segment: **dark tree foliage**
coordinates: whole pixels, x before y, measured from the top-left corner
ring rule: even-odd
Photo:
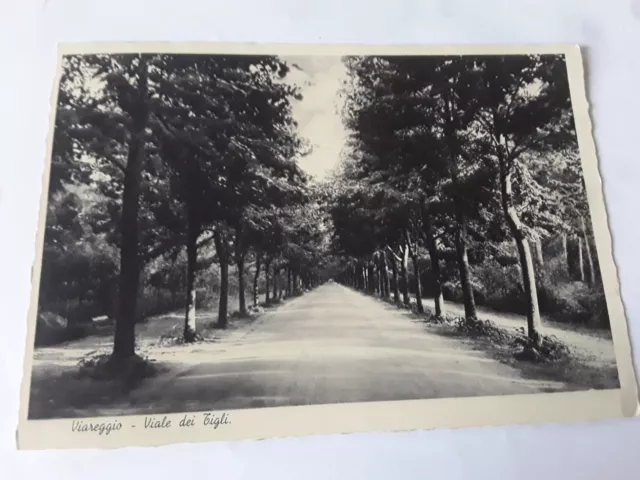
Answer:
[[[218,299],[218,325],[225,328],[228,319],[229,269],[234,266],[238,276],[239,312],[246,313],[245,289],[246,261],[253,258],[257,277],[259,259],[265,255],[290,272],[292,292],[315,282],[321,239],[320,222],[309,226],[310,179],[300,170],[296,159],[309,149],[298,136],[291,110],[292,101],[302,99],[296,87],[284,81],[290,67],[274,56],[155,55],[104,55],[66,57],[60,87],[51,176],[41,307],[69,315],[72,309],[82,322],[102,313],[115,318],[114,361],[122,362],[135,354],[135,325],[142,317],[138,302],[148,287],[171,291],[173,309],[177,289],[183,289],[182,302],[185,307],[184,341],[194,341],[197,337],[195,310],[198,275],[215,264],[215,288]],[[70,303],[90,304],[89,310],[69,308]],[[174,274],[175,269],[185,268],[186,274]],[[56,285],[60,275],[70,280]],[[69,252],[70,244],[80,246]]]
[[[421,289],[426,288],[435,300],[435,315],[443,314],[443,294],[456,297],[459,291],[468,322],[476,320],[476,302],[511,292],[491,292],[496,285],[485,272],[517,268],[519,278],[512,292],[522,300],[531,339],[539,343],[540,313],[538,290],[542,287],[546,306],[551,301],[548,281],[559,281],[554,266],[545,266],[543,245],[562,235],[564,266],[573,264],[567,256],[567,236],[578,241],[577,277],[597,289],[596,265],[573,122],[565,63],[560,55],[521,55],[517,56],[345,57],[349,77],[344,88],[345,103],[343,118],[351,135],[340,175],[334,182],[335,193],[331,209],[334,249],[343,257],[342,280],[354,286],[371,291],[369,275],[383,279],[389,277],[388,266],[369,271],[370,263],[379,264],[381,250],[390,254],[393,283],[404,292],[404,303],[408,303],[407,256],[414,265],[412,288],[418,312],[423,310]]]

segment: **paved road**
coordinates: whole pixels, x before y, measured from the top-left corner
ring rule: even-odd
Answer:
[[[484,353],[470,349],[454,338],[446,338],[427,332],[424,326],[409,317],[406,312],[336,284],[325,284],[257,320],[249,330],[233,335],[224,343],[216,345],[217,350],[201,357],[197,362],[161,388],[149,386],[138,391],[136,404],[148,406],[155,411],[255,408],[254,407],[416,399],[446,397],[528,393],[561,389],[563,384],[521,379],[517,370],[486,357]]]

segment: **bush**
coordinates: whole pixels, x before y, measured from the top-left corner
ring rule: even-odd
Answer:
[[[161,335],[157,345],[162,346],[168,346],[183,345],[186,343],[184,337],[184,333],[185,329],[183,324],[179,323],[170,328],[167,332]],[[203,336],[199,333],[196,332],[194,342],[199,342],[203,340]]]
[[[464,301],[461,285],[459,280],[455,279],[456,280],[450,280],[442,284],[443,296],[445,300],[461,303]],[[486,296],[484,287],[476,281],[472,281],[472,285],[475,301],[477,305],[482,305],[486,304],[485,296]]]
[[[141,290],[138,299],[138,321],[143,322],[149,317],[173,311],[180,308],[184,307],[184,295],[180,294],[182,292],[175,292],[165,288],[159,288],[144,286]]]
[[[88,378],[98,381],[114,381],[119,383],[124,391],[129,391],[137,387],[144,379],[154,377],[163,370],[154,364],[154,361],[142,356],[135,355],[123,361],[114,361],[114,358],[108,353],[101,351],[95,351],[88,354],[79,361],[78,366],[78,378]]]
[[[36,324],[35,346],[53,345],[77,339],[82,338],[89,332],[87,327],[69,322],[66,318],[51,312],[39,312],[37,317]]]
[[[536,280],[539,306],[541,313],[561,322],[588,326],[594,328],[606,328],[610,325],[602,285],[591,287],[582,282],[570,281],[562,258],[550,258],[538,272]],[[522,285],[519,268],[515,265],[501,266],[498,262],[488,259],[473,269],[473,275],[483,295],[475,299],[478,305],[485,305],[496,310],[524,315],[527,311],[527,300]],[[458,285],[450,282],[447,285],[447,293],[457,301],[462,301]]]
[[[524,334],[524,329],[515,332],[496,326],[492,321],[470,320],[459,317],[453,320],[457,333],[474,338],[483,338],[491,341],[494,346],[508,347],[516,360],[540,363],[552,363],[566,360],[571,352],[567,345],[554,336],[542,336],[539,345]]]

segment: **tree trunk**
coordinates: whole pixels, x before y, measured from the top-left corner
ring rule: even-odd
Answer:
[[[236,230],[235,253],[238,278],[239,312],[242,316],[247,314],[245,294],[245,282],[244,273],[245,253],[242,238],[242,233],[241,228],[237,228]]]
[[[584,262],[583,253],[582,238],[578,236],[577,241],[577,253],[578,257],[577,261],[578,265],[578,280],[584,283],[585,279]]]
[[[435,313],[436,317],[442,317],[444,310],[444,305],[442,285],[438,251],[433,231],[433,226],[428,215],[423,215],[425,227],[425,233],[427,248],[429,252],[433,281]]]
[[[565,266],[567,274],[570,278],[571,272],[571,270],[569,262],[568,251],[568,242],[567,235],[563,233],[561,238],[562,244],[562,254],[563,262]]]
[[[407,231],[405,229],[405,234],[407,249],[408,253],[411,258],[414,269],[414,281],[416,301],[416,308],[418,313],[424,313],[424,308],[422,299],[421,276],[419,266],[419,260],[417,248],[417,241],[415,249],[411,247],[410,237]]]
[[[500,178],[503,210],[510,230],[515,240],[519,256],[524,289],[527,299],[527,312],[528,336],[535,344],[540,345],[542,341],[540,334],[541,323],[535,278],[535,270],[529,243],[524,234],[523,228],[514,205],[513,204],[511,180],[511,173],[507,171],[504,158],[500,160]]]
[[[266,286],[265,291],[265,304],[269,306],[270,298],[270,270],[271,260],[266,260],[265,263],[265,282]]]
[[[220,266],[221,281],[220,284],[220,294],[218,316],[218,326],[221,328],[226,328],[228,321],[228,296],[229,274],[229,266],[228,261],[226,258]]]
[[[273,274],[273,293],[272,298],[274,302],[278,300],[278,290],[279,272],[279,268],[275,262],[274,261]]]
[[[256,254],[256,269],[254,274],[253,285],[253,304],[255,308],[258,304],[258,285],[261,263],[261,255],[258,251]]]
[[[592,286],[595,284],[595,272],[593,259],[591,251],[588,233],[585,222],[584,217],[581,217],[581,225],[584,241],[585,249],[588,271],[588,284]]]
[[[460,188],[458,177],[458,150],[459,146],[456,137],[456,130],[455,113],[453,102],[451,98],[449,90],[445,90],[445,104],[447,119],[445,130],[450,156],[449,165],[451,179],[454,189],[454,213],[457,225],[455,239],[456,254],[459,267],[460,278],[465,310],[465,317],[467,321],[477,319],[477,315],[474,295],[471,280],[466,243],[467,231],[467,224],[460,200],[460,196],[459,192]]]
[[[393,299],[396,304],[400,302],[400,298],[398,284],[398,276],[397,265],[393,254],[389,252],[388,256],[388,260],[391,266],[392,272],[392,277]]]
[[[415,288],[416,304],[416,308],[418,313],[424,313],[424,308],[423,304],[422,297],[421,276],[419,268],[419,260],[417,255],[412,255],[411,257],[414,269],[414,274],[415,278],[414,280]]]
[[[296,270],[295,269],[292,273],[292,277],[293,291],[294,294],[297,294],[298,290],[298,275]]]
[[[386,255],[384,251],[380,251],[380,267],[382,275],[382,294],[383,298],[388,300],[390,296],[390,284],[388,272],[387,267],[387,262]]]
[[[292,274],[290,266],[288,269],[287,267],[287,297],[293,296],[292,295]]]
[[[140,270],[138,248],[138,224],[139,198],[141,189],[143,160],[145,151],[144,138],[148,117],[148,80],[147,59],[142,54],[139,61],[138,72],[137,110],[132,117],[132,127],[126,168],[124,174],[124,185],[122,197],[120,259],[119,300],[118,315],[115,323],[114,344],[112,356],[114,361],[120,362],[135,355],[135,329]]]
[[[371,294],[375,294],[375,280],[374,267],[372,262],[368,262],[368,270],[367,274],[369,281],[369,293]]]
[[[228,254],[226,240],[218,227],[213,234],[220,265],[220,283],[218,317],[218,321],[217,324],[219,328],[226,328],[228,321],[228,285],[229,281],[228,270]]]
[[[455,238],[456,253],[459,269],[460,279],[465,309],[465,317],[468,321],[477,319],[477,314],[473,289],[471,279],[466,242],[466,219],[462,213],[456,207],[457,228]]]
[[[378,253],[376,253],[373,258],[374,271],[375,279],[375,293],[381,297],[383,296],[383,284],[381,268],[380,259]]]
[[[365,264],[362,266],[363,276],[363,290],[364,292],[368,292],[369,287],[368,286],[368,271]]]
[[[409,284],[408,277],[408,249],[406,245],[402,248],[401,267],[401,285],[403,297],[403,303],[406,307],[410,305],[410,298],[408,284]]]
[[[187,257],[186,299],[185,314],[185,320],[183,336],[185,342],[190,343],[194,342],[196,338],[196,299],[195,282],[197,262],[197,240],[199,232],[193,213],[193,208],[188,208]]]

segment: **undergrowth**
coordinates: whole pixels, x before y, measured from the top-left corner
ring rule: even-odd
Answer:
[[[78,378],[89,378],[96,381],[113,382],[119,384],[123,391],[128,392],[136,388],[143,380],[154,377],[165,370],[162,367],[158,366],[153,359],[149,359],[146,355],[134,355],[125,359],[117,359],[107,352],[101,351],[93,351],[84,356],[78,363],[78,370],[77,374]]]

